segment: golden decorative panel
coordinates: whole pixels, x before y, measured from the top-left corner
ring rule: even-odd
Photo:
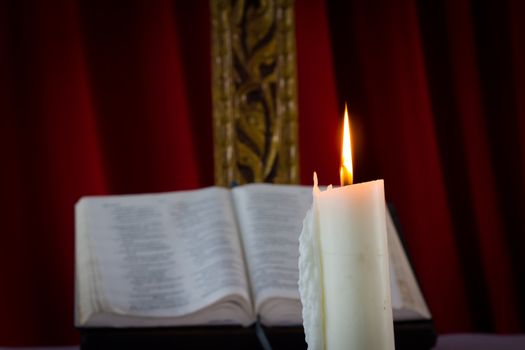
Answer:
[[[293,1],[279,0],[211,0],[212,42],[212,87],[214,134],[215,181],[217,185],[226,186],[254,182],[297,183],[299,179],[298,159],[297,94],[295,32]]]

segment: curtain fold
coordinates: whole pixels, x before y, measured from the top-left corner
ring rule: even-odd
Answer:
[[[432,24],[427,24],[426,32],[433,38],[440,37],[444,39],[437,45],[438,40],[428,40],[427,51],[429,71],[434,82],[433,91],[434,109],[439,133],[449,137],[442,136],[443,163],[448,166],[449,206],[456,216],[455,221],[456,230],[462,232],[457,238],[463,252],[463,262],[466,282],[470,284],[470,304],[472,314],[476,316],[476,328],[488,330],[494,329],[502,331],[516,329],[519,323],[515,285],[504,235],[495,233],[504,232],[503,220],[498,203],[497,186],[490,159],[490,132],[487,121],[487,115],[483,108],[481,82],[476,54],[475,31],[471,5],[467,2],[449,2],[442,8],[424,9],[424,19],[434,18]],[[431,33],[439,29],[439,34]]]
[[[414,3],[410,1],[393,2],[378,2],[355,1],[340,9],[338,2],[333,4],[331,21],[335,47],[336,67],[346,66],[337,77],[345,84],[354,85],[353,89],[361,90],[360,97],[349,95],[343,86],[338,90],[342,99],[350,99],[350,112],[362,129],[360,144],[355,153],[357,181],[384,178],[387,200],[393,202],[397,209],[405,232],[409,250],[419,276],[422,288],[439,330],[470,329],[470,320],[466,309],[467,299],[459,258],[459,252],[452,234],[452,222],[447,203],[445,186],[427,83],[418,19]],[[350,73],[354,70],[359,71],[360,80],[352,79]],[[369,158],[364,164],[360,168],[360,161]]]
[[[509,28],[511,41],[512,65],[514,69],[514,79],[512,87],[514,99],[516,102],[516,110],[519,126],[518,124],[521,155],[522,172],[524,172],[525,162],[525,40],[522,39],[525,32],[525,21],[522,19],[525,12],[525,3],[518,0],[511,0],[508,5],[509,23]]]
[[[461,1],[428,2],[408,0],[392,3],[387,1],[369,2],[357,0],[344,4],[329,1],[331,29],[340,100],[349,98],[351,108],[366,138],[358,148],[356,158],[371,158],[363,162],[361,178],[385,177],[387,196],[397,207],[404,227],[409,248],[424,291],[440,332],[463,330],[514,332],[523,329],[525,313],[519,295],[523,294],[524,272],[523,253],[525,229],[523,222],[524,200],[522,149],[523,117],[520,112],[523,96],[519,88],[523,83],[523,61],[518,58],[523,51],[523,11],[519,13],[518,2],[505,3]]]
[[[91,87],[104,154],[104,164],[111,191],[117,193],[159,191],[171,188],[194,188],[199,186],[200,174],[209,172],[213,164],[201,163],[194,151],[194,142],[198,140],[207,146],[207,151],[211,153],[211,139],[201,139],[192,119],[197,120],[200,129],[209,130],[210,102],[204,104],[207,109],[202,116],[189,115],[190,92],[186,87],[187,73],[197,73],[188,61],[184,64],[177,23],[178,17],[174,15],[174,5],[169,1],[151,2],[136,1],[123,5],[117,2],[102,3],[82,2],[79,7]],[[193,30],[194,46],[209,47],[209,24]],[[210,101],[209,77],[202,79],[205,86],[202,92],[190,91],[202,96],[202,100]],[[197,74],[190,79],[200,80],[206,74]],[[204,59],[196,58],[196,62],[203,63]],[[198,163],[204,164],[204,168],[199,169]],[[185,164],[184,170],[180,170],[180,164]],[[198,15],[206,18],[205,12]],[[205,67],[209,66],[208,55]]]
[[[387,198],[398,210],[410,254],[439,331],[524,331],[525,304],[519,297],[525,294],[525,229],[523,221],[525,210],[525,9],[522,1],[497,2],[348,1],[296,1],[296,25],[301,183],[310,185],[314,169],[324,184],[339,182],[339,124],[345,101],[350,109],[354,143],[356,182],[385,178]],[[177,0],[110,2],[85,1],[25,2],[12,0],[0,3],[0,191],[2,206],[0,213],[0,346],[73,344],[79,341],[73,322],[74,224],[73,205],[83,195],[172,191],[213,185],[213,153],[211,96],[209,3]]]
[[[311,185],[313,181],[313,172],[316,170],[321,184],[339,184],[340,147],[341,143],[338,135],[340,128],[340,119],[341,113],[338,104],[330,34],[328,24],[327,9],[323,1],[296,1],[295,6],[298,91],[299,137],[301,183]]]
[[[53,345],[78,343],[78,335],[73,325],[74,224],[73,205],[81,196],[88,195],[166,191],[194,188],[213,185],[211,102],[209,64],[209,16],[207,6],[169,1],[117,3],[119,2],[63,1],[53,3],[9,1],[1,4],[0,48],[1,72],[0,138],[2,166],[0,186],[3,209],[1,215],[3,226],[0,241],[0,345]]]
[[[73,343],[78,339],[72,328],[73,300],[72,286],[73,276],[73,203],[83,193],[100,194],[105,193],[106,187],[101,160],[101,154],[88,85],[75,8],[69,2],[62,2],[55,9],[40,3],[32,4],[3,2],[1,11],[3,15],[2,28],[2,96],[0,129],[2,169],[1,173],[2,227],[0,239],[0,330],[2,345]]]

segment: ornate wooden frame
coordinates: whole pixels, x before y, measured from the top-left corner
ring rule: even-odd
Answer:
[[[298,151],[297,96],[295,31],[293,0],[211,0],[212,42],[212,89],[214,132],[215,184],[222,186],[255,182],[294,183],[299,182]]]

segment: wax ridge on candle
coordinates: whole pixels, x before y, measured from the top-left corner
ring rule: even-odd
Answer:
[[[305,334],[305,339],[310,350],[323,350],[325,342],[324,335],[324,322],[322,276],[321,259],[318,223],[317,202],[320,191],[318,187],[318,182],[317,175],[314,171],[313,179],[314,183],[312,194],[313,198],[312,206],[306,215],[303,224],[303,228],[299,240],[299,291],[303,309],[302,308],[303,323]]]

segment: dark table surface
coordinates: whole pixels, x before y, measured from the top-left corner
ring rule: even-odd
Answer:
[[[448,334],[439,336],[435,350],[525,350],[525,334],[509,335],[475,334]],[[0,346],[0,350],[19,350],[23,349],[28,350],[79,350],[79,346],[40,347],[19,347],[13,348]]]

